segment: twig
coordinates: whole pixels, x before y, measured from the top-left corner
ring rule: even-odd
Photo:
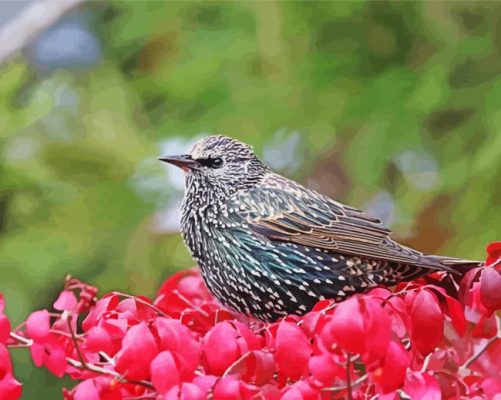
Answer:
[[[183,295],[176,289],[177,290],[173,290],[173,293],[176,294],[179,298],[181,300],[186,303],[186,305],[190,306],[190,307],[199,312],[206,317],[209,317],[209,314],[203,310],[199,307],[194,304]]]
[[[145,387],[149,389],[154,389],[152,383],[142,380],[141,381],[129,380],[125,378],[120,374],[118,372],[107,369],[90,363],[86,363],[85,366],[79,361],[73,359],[69,357],[66,357],[66,361],[73,367],[98,373],[111,376],[115,378],[118,382],[125,383],[136,384]]]
[[[238,359],[234,362],[227,368],[222,376],[223,377],[225,377],[231,374],[236,367],[245,360],[251,355],[251,352],[248,352],[244,354]]]
[[[72,316],[71,314],[66,318],[67,322],[68,328],[70,332],[71,338],[75,347],[78,357],[84,368],[86,368],[87,363],[86,362],[80,349],[77,338],[76,337],[73,328],[71,324],[72,320]]]
[[[425,357],[422,368],[421,367],[421,372],[426,372],[428,366],[432,356],[435,353],[433,352],[432,352]]]
[[[14,332],[10,332],[10,337],[26,345],[26,346],[30,346],[33,344],[33,340],[31,339],[29,339],[17,334]]]
[[[466,369],[482,355],[495,341],[499,339],[496,335],[495,337],[490,338],[487,342],[478,352],[474,354],[467,360],[465,362],[460,368],[461,369]]]
[[[440,374],[445,375],[456,381],[462,386],[465,393],[469,393],[470,390],[468,385],[458,376],[448,371],[441,369],[439,370],[437,370],[433,373],[438,374]]]
[[[353,400],[352,388],[351,377],[351,363],[350,354],[348,354],[346,365],[346,369],[347,377],[346,381],[347,383],[348,396],[348,400]]]
[[[151,399],[155,399],[158,395],[158,393],[154,393],[148,393],[140,396],[134,397],[124,397],[124,400],[136,400]]]
[[[170,318],[172,318],[170,316],[159,309],[159,308],[152,304],[147,302],[136,296],[130,295],[120,292],[115,291],[113,293],[119,296],[132,299],[139,303],[148,307],[154,311],[159,315],[163,317]]]
[[[329,387],[321,389],[323,391],[339,391],[346,390],[352,388],[354,388],[358,386],[366,380],[367,380],[368,376],[369,375],[365,374],[364,375],[360,377],[356,380],[353,383],[352,381],[350,386],[348,386],[348,384],[340,386]]]

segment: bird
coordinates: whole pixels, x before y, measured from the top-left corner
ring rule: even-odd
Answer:
[[[159,157],[161,161],[177,166],[185,172],[185,190],[181,210],[181,234],[192,256],[198,265],[207,288],[222,305],[239,314],[263,321],[271,322],[290,314],[302,316],[312,309],[318,301],[328,299],[339,302],[355,294],[368,291],[378,286],[391,286],[403,281],[409,281],[435,271],[455,272],[460,269],[478,266],[480,262],[425,254],[398,243],[390,237],[391,231],[378,219],[358,209],[341,203],[274,172],[256,156],[252,146],[224,135],[213,135],[199,139],[185,154]]]

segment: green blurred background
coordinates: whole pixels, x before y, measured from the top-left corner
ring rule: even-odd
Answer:
[[[151,296],[169,273],[193,264],[178,234],[178,210],[183,184],[182,174],[156,161],[156,156],[184,151],[194,139],[208,133],[223,133],[253,144],[259,154],[277,170],[327,194],[380,216],[403,242],[428,252],[483,260],[485,244],[500,237],[501,161],[501,5],[487,2],[408,3],[370,2],[86,2],[58,21],[12,59],[0,65],[0,292],[5,293],[8,313],[16,325],[34,309],[50,306],[68,273],[99,287],[102,293],[113,289]],[[61,385],[50,374],[32,367],[27,352],[15,351],[16,375],[25,382],[23,399],[60,398]],[[1,2],[0,14],[11,6],[2,23],[7,24],[20,13],[12,3]]]

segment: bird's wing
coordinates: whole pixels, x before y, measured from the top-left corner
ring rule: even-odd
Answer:
[[[396,243],[389,236],[391,231],[383,226],[381,221],[361,211],[334,201],[321,194],[307,189],[294,182],[277,175],[266,179],[262,184],[239,196],[233,206],[240,207],[251,230],[273,241],[289,242],[319,249],[364,257],[414,264],[427,264],[421,253]],[[435,263],[430,262],[430,268],[439,268]]]

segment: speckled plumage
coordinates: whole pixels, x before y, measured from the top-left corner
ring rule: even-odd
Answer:
[[[251,147],[225,136],[211,136],[198,141],[187,155],[160,159],[179,166],[187,172],[185,197],[183,202],[181,227],[184,240],[198,264],[208,288],[221,303],[238,312],[268,321],[289,314],[303,314],[311,309],[318,300],[326,298],[340,301],[355,293],[365,291],[378,285],[391,285],[423,275],[433,270],[449,270],[453,267],[469,265],[471,261],[425,255],[395,242],[389,236],[390,232],[376,219],[357,209],[344,205],[273,172],[255,156]]]

